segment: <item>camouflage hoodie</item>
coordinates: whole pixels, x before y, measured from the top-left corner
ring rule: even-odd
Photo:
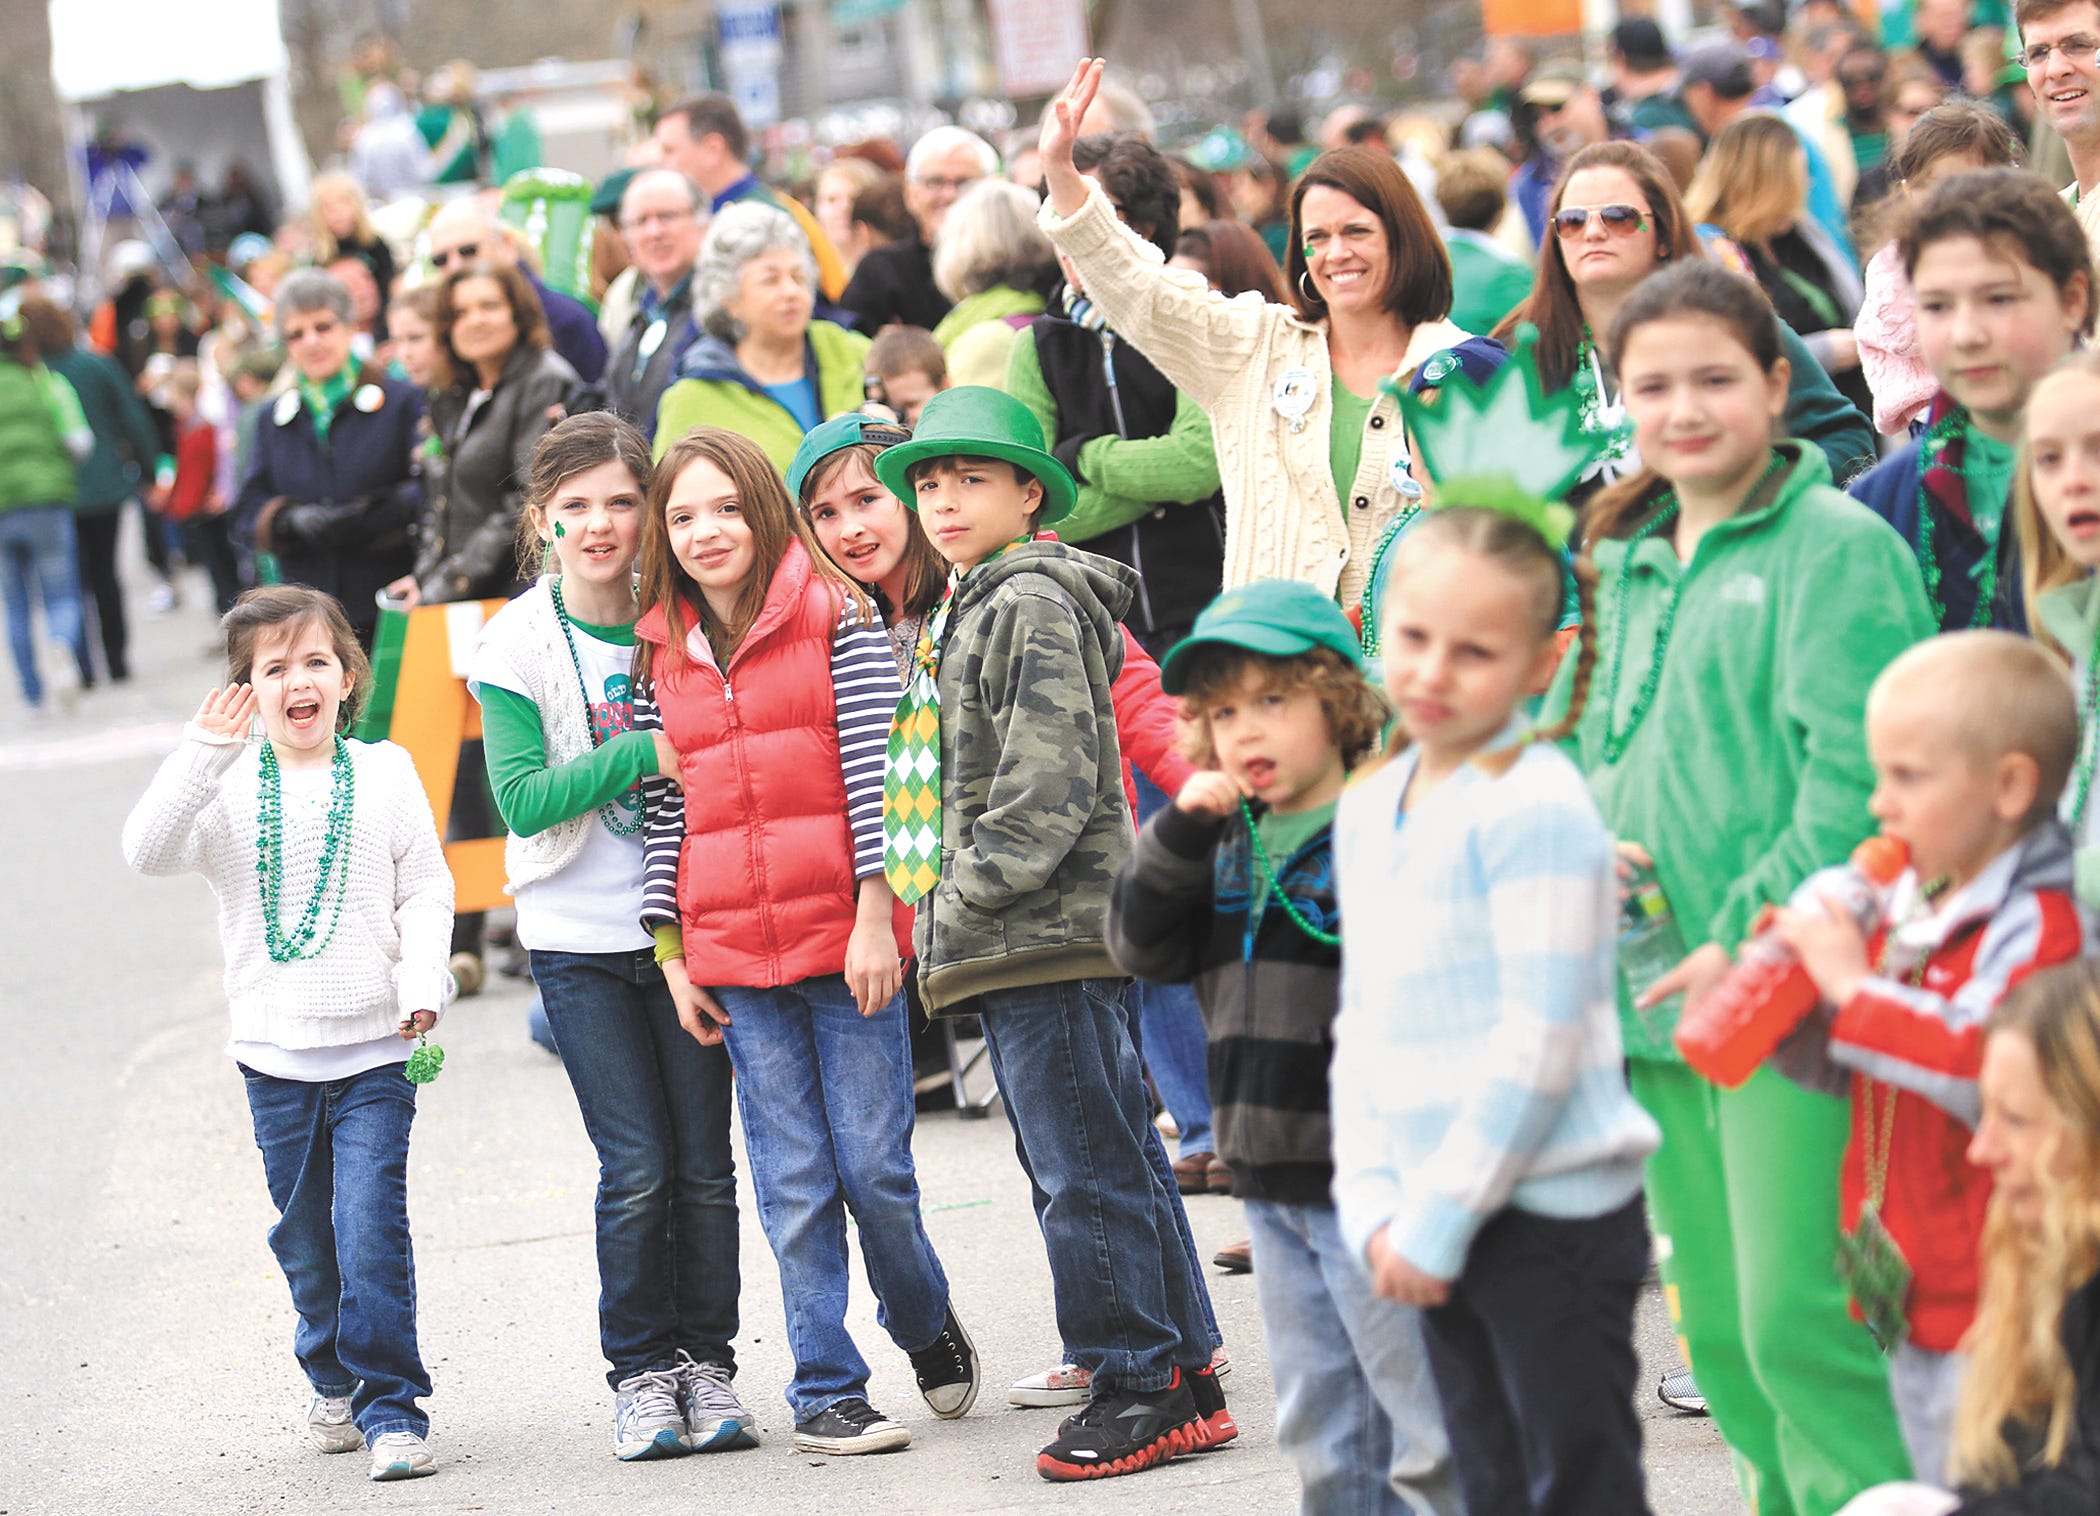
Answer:
[[[1120,751],[1110,690],[1125,655],[1118,623],[1134,595],[1136,576],[1122,565],[1052,540],[1017,545],[966,576],[958,591],[938,674],[942,737],[943,835],[940,882],[917,910],[916,942],[925,1003],[931,1013],[965,1011],[957,1002],[993,990],[1121,974],[1105,945],[1105,919],[1113,881],[1132,848],[1132,824],[1120,776]]]

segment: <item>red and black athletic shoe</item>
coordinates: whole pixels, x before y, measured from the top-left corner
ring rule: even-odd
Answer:
[[[1202,1368],[1186,1371],[1186,1377],[1198,1415],[1196,1426],[1197,1443],[1194,1451],[1206,1451],[1220,1447],[1236,1438],[1240,1432],[1226,1402],[1222,1387],[1211,1364],[1206,1364]]]
[[[1058,1439],[1038,1453],[1037,1468],[1043,1479],[1058,1482],[1098,1479],[1139,1472],[1197,1448],[1204,1428],[1194,1399],[1178,1368],[1167,1388],[1149,1392],[1110,1390],[1097,1394],[1083,1411],[1063,1422]]]

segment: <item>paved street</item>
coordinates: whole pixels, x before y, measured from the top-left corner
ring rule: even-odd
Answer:
[[[610,1457],[610,1398],[597,1352],[591,1214],[594,1163],[561,1068],[525,1038],[523,987],[507,979],[456,1008],[439,1035],[449,1055],[443,1079],[424,1090],[411,1163],[411,1204],[438,1476],[400,1486],[367,1484],[362,1457],[322,1458],[303,1441],[305,1393],[290,1354],[292,1310],[263,1238],[271,1216],[237,1075],[220,1051],[226,1032],[210,896],[200,879],[142,880],[125,870],[116,844],[122,819],[217,669],[203,654],[212,626],[193,608],[135,624],[135,685],[89,695],[73,719],[29,730],[9,675],[0,698],[0,780],[3,784],[0,991],[9,1033],[0,1055],[0,1513],[313,1513],[373,1509],[580,1513],[671,1509],[684,1501],[733,1512],[986,1512],[1031,1509],[1226,1513],[1291,1511],[1296,1487],[1274,1446],[1272,1398],[1252,1279],[1211,1277],[1235,1370],[1224,1383],[1243,1432],[1232,1448],[1088,1490],[1050,1486],[1034,1475],[1032,1452],[1055,1432],[1056,1413],[1008,1408],[1005,1384],[1048,1363],[1056,1351],[1047,1270],[1003,1119],[924,1118],[915,1141],[930,1226],[985,1364],[987,1390],[967,1420],[935,1422],[860,1291],[852,1327],[876,1369],[871,1398],[911,1427],[916,1445],[903,1455],[839,1461],[794,1454],[780,1388],[788,1375],[777,1279],[746,1194],[741,1388],[767,1433],[762,1450],[628,1467]],[[1654,1294],[1644,1303],[1642,1407],[1657,1516],[1728,1516],[1741,1510],[1711,1423],[1672,1415],[1651,1394],[1670,1347]],[[1200,1198],[1189,1209],[1204,1254],[1243,1235],[1236,1202]]]

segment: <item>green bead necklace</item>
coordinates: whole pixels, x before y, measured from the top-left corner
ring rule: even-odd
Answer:
[[[1314,925],[1285,891],[1262,840],[1251,809],[1246,800],[1241,799],[1240,808],[1252,845],[1252,849],[1268,883],[1270,898],[1280,903],[1291,922],[1309,938],[1325,946],[1339,946],[1342,940],[1339,934],[1329,933]]]
[[[1423,508],[1419,503],[1410,503],[1383,529],[1372,550],[1361,605],[1361,642],[1365,658],[1376,658],[1380,653],[1379,618],[1383,595],[1382,574],[1393,544],[1421,512]]]
[[[1948,443],[1966,429],[1967,413],[1957,407],[1933,424],[1923,444],[1917,502],[1918,528],[1915,546],[1929,603],[1933,607],[1936,624],[1944,625],[1947,610],[1941,595],[1942,570],[1938,559],[1931,497],[1924,479],[1936,465],[1937,459]],[[1999,563],[1998,544],[1994,544],[1985,561],[1968,627],[1975,630],[1989,624],[1996,595]]]
[[[2100,761],[2100,624],[2096,624],[2094,640],[2089,651],[2081,695],[2081,748],[2075,787],[2067,823],[2075,839],[2084,819],[2096,766]]]
[[[560,580],[557,575],[549,584],[550,594],[585,704],[586,723],[594,752],[602,745],[591,704],[588,683],[581,666],[580,658],[560,589]],[[611,800],[598,807],[604,826],[617,837],[634,836],[642,826],[641,806],[637,802],[634,818],[631,822],[622,819]],[[638,786],[630,786],[630,790],[638,791]]]
[[[1623,727],[1617,725],[1618,696],[1628,633],[1627,599],[1638,545],[1675,523],[1679,509],[1674,489],[1664,497],[1656,513],[1629,539],[1615,581],[1614,599],[1616,624],[1613,656],[1606,684],[1604,759],[1609,764],[1621,760],[1656,698],[1681,592],[1681,584],[1669,594],[1656,632],[1651,660]],[[1757,497],[1785,461],[1775,453],[1762,476],[1744,497],[1746,502]]]
[[[272,744],[266,739],[260,749],[257,874],[268,956],[276,964],[317,957],[328,945],[340,919],[349,871],[347,845],[354,806],[354,770],[346,742],[337,734],[331,762],[331,793],[316,881],[295,928],[286,933],[281,922],[283,874],[283,816],[281,771]],[[334,902],[324,929],[319,918],[332,887]]]

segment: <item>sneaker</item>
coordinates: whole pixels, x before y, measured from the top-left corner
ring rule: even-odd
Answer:
[[[753,1448],[759,1445],[755,1419],[733,1390],[731,1370],[720,1364],[698,1361],[681,1348],[672,1371],[678,1379],[678,1398],[683,1411],[688,1447],[697,1452],[711,1452]]]
[[[1229,1410],[1214,1367],[1207,1365],[1203,1368],[1187,1372],[1185,1376],[1198,1414],[1196,1451],[1206,1451],[1220,1447],[1238,1437],[1239,1430]]]
[[[1009,1404],[1026,1408],[1043,1408],[1086,1404],[1091,1397],[1091,1372],[1077,1364],[1063,1363],[1049,1370],[1015,1382],[1009,1390]]]
[[[1679,1368],[1663,1376],[1658,1386],[1658,1398],[1666,1405],[1681,1412],[1696,1415],[1707,1415],[1709,1411],[1706,1399],[1698,1390],[1692,1372],[1687,1368]]]
[[[1213,1265],[1226,1274],[1247,1274],[1253,1271],[1250,1239],[1226,1246],[1215,1253],[1212,1259]]]
[[[862,1398],[850,1397],[795,1425],[792,1444],[799,1451],[845,1456],[898,1450],[908,1447],[911,1440],[909,1430],[875,1410]]]
[[[434,1458],[423,1438],[412,1432],[396,1431],[381,1434],[372,1441],[369,1476],[372,1481],[393,1481],[430,1475],[435,1472]]]
[[[615,1452],[620,1461],[637,1461],[684,1456],[692,1450],[687,1440],[687,1423],[680,1404],[680,1377],[675,1371],[662,1369],[642,1371],[625,1379],[616,1388],[615,1411]]]
[[[451,953],[448,966],[457,986],[458,998],[465,998],[478,994],[483,987],[485,976],[482,958],[477,954],[465,951]]]
[[[1112,1390],[1094,1397],[1085,1410],[1063,1422],[1058,1439],[1039,1452],[1036,1469],[1045,1480],[1064,1482],[1113,1477],[1145,1470],[1198,1447],[1202,1421],[1190,1391],[1178,1369],[1166,1389],[1150,1392]]]
[[[979,1361],[972,1341],[949,1304],[941,1334],[925,1348],[908,1354],[923,1398],[938,1418],[957,1419],[969,1411],[978,1395],[981,1378]]]
[[[334,1454],[358,1450],[364,1446],[363,1436],[352,1421],[351,1398],[316,1395],[311,1400],[307,1421],[309,1432],[315,1444],[322,1453]]]

